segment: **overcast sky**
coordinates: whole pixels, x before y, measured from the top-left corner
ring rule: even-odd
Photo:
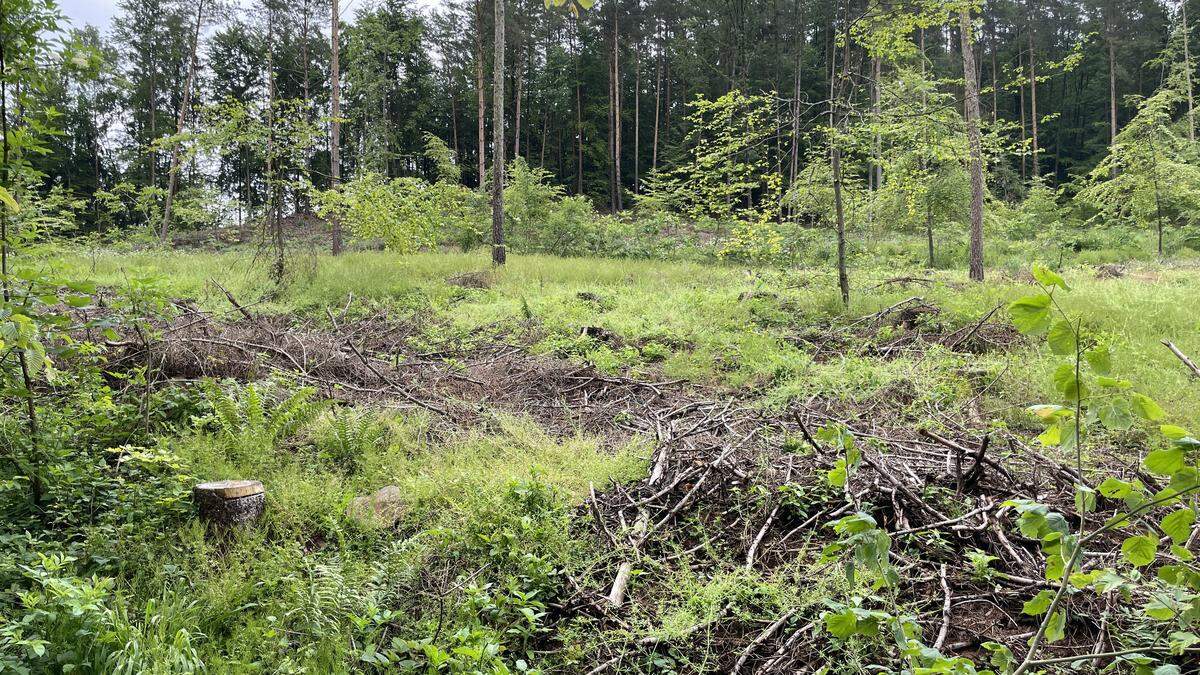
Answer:
[[[111,27],[111,22],[117,11],[118,0],[59,0],[59,6],[75,27],[81,27],[86,24],[92,24],[106,31]],[[369,4],[369,0],[341,0],[343,21],[347,20],[347,10],[351,16],[355,14],[360,6]],[[427,8],[437,6],[441,0],[417,0],[412,4],[420,8]]]
[[[117,0],[59,0],[60,7],[73,24],[78,27],[89,23],[103,29],[109,28],[111,20],[116,11]]]

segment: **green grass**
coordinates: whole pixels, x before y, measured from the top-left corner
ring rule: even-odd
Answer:
[[[567,571],[593,588],[612,580],[590,576],[613,555],[573,530],[571,514],[589,490],[644,476],[650,447],[638,439],[616,449],[584,434],[553,436],[528,419],[492,414],[478,428],[447,430],[423,414],[325,408],[290,438],[266,440],[190,427],[157,440],[173,459],[166,476],[182,481],[261,478],[270,498],[264,523],[228,540],[213,540],[180,504],[186,489],[117,483],[131,505],[161,489],[180,518],[177,531],[150,532],[134,518],[112,531],[95,525],[61,547],[113,579],[97,583],[69,564],[49,572],[69,600],[96,598],[80,619],[56,622],[55,639],[66,644],[84,628],[113,642],[92,645],[109,669],[180,671],[196,659],[229,672],[343,672],[361,657],[349,646],[434,636],[430,647],[461,655],[496,639],[515,651],[532,636],[521,636],[523,610],[537,611],[546,567]],[[35,260],[74,279],[86,278],[119,288],[132,278],[154,276],[167,296],[192,298],[210,310],[229,313],[229,302],[208,279],[215,279],[253,311],[323,321],[326,306],[355,312],[385,310],[397,318],[421,317],[419,340],[481,339],[507,332],[529,337],[531,350],[652,379],[678,378],[778,407],[820,396],[847,410],[903,400],[897,423],[920,425],[932,410],[957,411],[988,379],[996,381],[982,401],[985,420],[1034,427],[1024,407],[1056,399],[1049,375],[1062,360],[1035,340],[979,356],[936,347],[885,359],[872,353],[856,319],[916,295],[940,309],[937,320],[951,328],[971,325],[994,307],[1035,290],[1014,251],[980,284],[968,283],[960,270],[925,270],[912,264],[919,241],[893,237],[873,244],[852,269],[853,302],[843,309],[828,266],[770,270],[676,262],[513,256],[506,268],[490,271],[490,288],[464,289],[446,283],[452,275],[490,269],[485,254],[353,252],[338,258],[296,255],[287,285],[276,287],[252,252],[193,253],[116,250],[48,250]],[[694,570],[644,563],[632,583],[644,601],[621,629],[602,631],[583,619],[553,627],[562,650],[551,657],[569,666],[585,663],[598,644],[659,637],[693,645],[668,665],[650,654],[634,666],[645,670],[710,668],[722,646],[689,629],[715,619],[726,607],[754,626],[794,609],[813,616],[823,599],[851,592],[838,569],[817,566],[815,551],[766,578],[745,569]],[[1159,401],[1177,424],[1200,428],[1200,388],[1159,341],[1166,339],[1200,357],[1200,267],[1186,262],[1134,264],[1124,278],[1100,280],[1089,266],[1076,264],[1062,270],[1073,291],[1056,297],[1113,346],[1116,374]],[[406,508],[396,529],[347,516],[350,499],[395,484]],[[338,424],[349,416],[365,425],[350,443],[339,441]],[[904,287],[884,282],[899,275],[932,279],[933,284]],[[843,341],[843,347],[815,353],[813,337]],[[584,327],[600,327],[611,340],[580,336]],[[857,653],[851,643],[835,659],[851,664]],[[121,550],[137,550],[137,559],[123,559]]]
[[[906,256],[879,243],[872,250],[873,267],[852,269],[852,304],[843,310],[829,269],[749,270],[730,265],[513,255],[505,268],[492,272],[489,289],[462,289],[445,283],[452,275],[490,269],[485,253],[427,253],[401,257],[385,252],[354,252],[340,257],[296,255],[290,284],[278,290],[266,277],[266,264],[247,252],[202,253],[104,251],[60,254],[42,259],[68,275],[119,286],[132,275],[156,275],[170,295],[195,298],[212,310],[229,312],[228,300],[207,281],[215,278],[254,311],[322,316],[325,306],[342,308],[353,295],[352,307],[385,306],[398,315],[413,313],[434,318],[430,337],[475,336],[517,325],[528,311],[545,333],[533,350],[592,362],[602,369],[763,390],[774,405],[813,395],[860,401],[904,379],[928,390],[968,363],[1005,373],[998,384],[1012,407],[1048,399],[1053,395],[1048,376],[1058,362],[1044,347],[970,358],[945,353],[932,363],[846,357],[820,364],[786,338],[808,328],[873,312],[916,294],[942,309],[942,319],[955,326],[971,324],[994,306],[1032,291],[1026,264],[991,270],[985,284],[969,284],[961,271],[934,271],[901,267]],[[1060,301],[1113,342],[1119,374],[1161,401],[1178,422],[1200,427],[1200,389],[1189,382],[1187,373],[1159,341],[1172,340],[1186,353],[1200,355],[1200,320],[1194,315],[1200,291],[1200,268],[1187,260],[1174,264],[1135,264],[1124,278],[1099,280],[1088,266],[1067,267],[1063,272],[1074,289]],[[932,287],[873,286],[900,275],[923,276],[939,282]],[[617,345],[579,337],[584,326],[597,326],[621,338]],[[915,240],[893,237],[889,241],[902,250]]]

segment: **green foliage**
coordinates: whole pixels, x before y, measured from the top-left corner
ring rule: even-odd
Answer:
[[[1127,222],[1142,227],[1156,224],[1161,237],[1165,222],[1175,224],[1193,219],[1191,215],[1200,209],[1200,160],[1195,143],[1187,138],[1187,117],[1177,120],[1177,112],[1187,96],[1183,63],[1172,62],[1166,82],[1153,94],[1137,101],[1137,113],[1118,133],[1106,156],[1092,170],[1084,187],[1075,197],[1076,202],[1095,212],[1088,222],[1100,224]]]
[[[264,394],[256,384],[249,384],[237,390],[234,385],[223,385],[213,380],[206,380],[203,384],[205,395],[213,411],[206,421],[212,424],[231,453],[241,455],[256,452],[269,452],[277,441],[290,437],[303,425],[311,421],[323,405],[312,400],[316,390],[309,387],[298,388],[284,396],[276,396],[269,391]]]
[[[1158,518],[1159,526],[1172,542],[1171,555],[1190,559],[1193,555],[1178,544],[1191,537],[1196,505],[1194,493],[1200,485],[1191,437],[1186,430],[1173,424],[1158,427],[1169,445],[1152,451],[1143,459],[1146,471],[1170,478],[1168,487],[1151,495],[1141,482],[1108,477],[1095,488],[1082,484],[1076,486],[1075,508],[1081,517],[1079,528],[1073,532],[1065,517],[1042,503],[1017,499],[1006,503],[1018,514],[1018,527],[1023,535],[1039,541],[1046,556],[1045,577],[1058,583],[1056,590],[1044,589],[1025,603],[1024,613],[1043,617],[1025,659],[1017,665],[1010,656],[1004,658],[1005,672],[1023,673],[1036,664],[1037,650],[1042,640],[1052,643],[1064,638],[1069,594],[1087,589],[1103,594],[1121,577],[1116,569],[1081,571],[1087,545],[1110,531],[1123,537],[1120,552],[1124,562],[1136,569],[1163,562],[1158,533],[1146,532],[1140,521],[1156,512],[1169,511]],[[1107,343],[1085,330],[1085,322],[1064,312],[1057,299],[1072,288],[1060,274],[1043,265],[1034,265],[1031,272],[1042,292],[1016,300],[1008,307],[1017,327],[1029,335],[1045,334],[1047,346],[1053,354],[1070,357],[1053,372],[1054,386],[1064,404],[1043,404],[1030,407],[1030,411],[1047,425],[1040,442],[1075,452],[1077,476],[1082,477],[1082,453],[1088,433],[1097,427],[1116,432],[1131,427],[1135,417],[1150,422],[1160,420],[1166,414],[1149,396],[1132,390],[1131,383],[1113,377],[1113,356]],[[1184,605],[1196,599],[1200,587],[1190,575],[1159,572],[1158,580],[1134,574],[1126,583],[1152,598],[1142,609],[1146,617],[1155,621],[1174,621],[1179,628],[1194,629],[1200,622],[1200,613]],[[1086,515],[1096,509],[1098,495],[1123,502],[1125,509],[1088,531]]]
[[[417,178],[386,178],[380,174],[365,173],[335,189],[316,192],[314,199],[318,213],[325,218],[338,218],[357,238],[382,240],[388,249],[404,255],[435,244],[439,234],[448,233],[455,238],[471,240],[478,236],[477,225],[483,198],[476,193],[462,186],[442,181],[432,186]]]
[[[731,223],[729,238],[720,252],[724,256],[758,262],[771,262],[782,252],[782,240],[775,223],[779,212],[783,178],[771,169],[766,146],[769,138],[774,134],[775,98],[773,94],[753,95],[735,89],[713,101],[699,96],[689,103],[688,123],[689,131],[684,143],[688,156],[676,166],[647,178],[646,192],[637,201],[640,209],[682,213],[698,221],[714,221],[719,225]]]
[[[433,174],[437,183],[447,183],[455,185],[459,184],[461,180],[461,169],[453,152],[442,139],[431,133],[425,133],[425,158],[433,164]]]

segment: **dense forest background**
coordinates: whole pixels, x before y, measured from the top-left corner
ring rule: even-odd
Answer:
[[[688,103],[737,91],[768,96],[770,133],[760,138],[760,162],[790,187],[829,110],[831,66],[840,66],[841,3],[806,0],[731,0],[719,2],[612,0],[573,15],[529,0],[513,0],[506,16],[505,149],[550,173],[551,180],[608,212],[629,208],[653,171],[678,163],[695,143]],[[48,151],[33,160],[49,185],[60,185],[71,198],[88,201],[79,215],[85,229],[129,226],[159,218],[145,202],[169,188],[172,135],[212,125],[201,117],[223,104],[290,100],[321,141],[302,148],[299,169],[316,188],[329,185],[330,162],[326,131],[330,118],[330,3],[323,0],[275,0],[225,7],[202,0],[124,0],[109,33],[90,26],[70,29],[57,84],[40,93],[61,116]],[[1056,186],[1088,172],[1105,154],[1113,137],[1137,111],[1133,95],[1148,96],[1163,83],[1167,70],[1158,58],[1181,22],[1181,7],[1154,0],[1017,2],[990,0],[979,8],[975,40],[983,124],[1012,145],[989,160],[987,184],[992,195],[1017,200],[1035,175]],[[438,167],[425,151],[427,133],[436,135],[454,152],[463,184],[478,185],[491,142],[494,13],[490,2],[450,0],[426,11],[402,0],[352,0],[340,9],[341,174],[350,178],[365,171],[433,179]],[[209,220],[214,202],[225,205],[227,223],[266,203],[270,171],[260,142],[207,154],[186,154],[179,174],[179,195],[203,195]],[[937,87],[961,114],[963,62],[957,26],[952,20],[910,36],[922,47]],[[853,41],[848,54],[849,105],[868,110],[893,67]],[[289,207],[305,211],[307,196],[297,189]],[[127,208],[105,210],[104,200],[126,200]],[[876,15],[888,16],[888,7],[874,4]]]

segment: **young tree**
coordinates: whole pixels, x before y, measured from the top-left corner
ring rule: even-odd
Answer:
[[[1128,222],[1139,226],[1153,222],[1157,237],[1157,253],[1164,255],[1164,233],[1166,220],[1181,217],[1190,217],[1200,209],[1200,160],[1194,143],[1186,138],[1187,118],[1175,122],[1176,109],[1186,102],[1186,79],[1184,61],[1171,63],[1170,74],[1163,86],[1151,96],[1140,101],[1135,115],[1118,134],[1107,156],[1091,171],[1087,186],[1075,196],[1078,202],[1096,211],[1090,222]]]

